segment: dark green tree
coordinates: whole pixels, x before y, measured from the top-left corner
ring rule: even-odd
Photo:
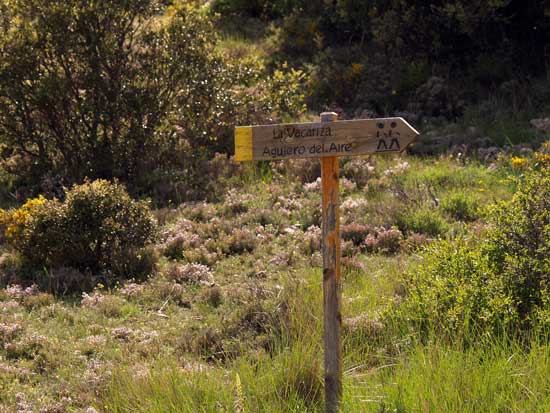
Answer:
[[[10,170],[32,185],[46,175],[63,177],[66,183],[80,182],[85,178],[118,178],[128,183],[130,189],[143,183],[153,170],[184,167],[192,152],[205,149],[213,151],[227,148],[230,134],[229,121],[234,119],[238,98],[234,97],[235,84],[240,79],[215,50],[216,38],[210,19],[198,10],[179,4],[167,8],[158,0],[97,1],[76,0],[0,0],[0,137],[2,158],[16,164]]]

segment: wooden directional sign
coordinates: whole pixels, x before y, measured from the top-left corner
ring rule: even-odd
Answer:
[[[340,264],[341,251],[340,242],[339,215],[339,156],[385,153],[401,153],[420,134],[402,118],[390,118],[337,121],[337,114],[332,112],[321,113],[320,123],[306,123],[235,127],[235,160],[240,161],[251,161],[315,157],[321,158],[322,204],[322,243],[323,265],[324,327],[325,389],[325,413],[336,413],[340,411],[342,394],[341,285]]]
[[[419,133],[401,117],[392,118],[367,119],[312,123],[283,124],[235,127],[235,161],[251,161],[315,157],[345,156],[381,153],[400,153],[415,140]]]

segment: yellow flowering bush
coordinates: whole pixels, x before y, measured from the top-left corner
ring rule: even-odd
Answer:
[[[5,229],[5,224],[7,217],[7,213],[4,209],[0,208],[0,241],[1,243],[4,237],[6,228]]]
[[[534,154],[534,158],[537,163],[542,166],[549,166],[550,164],[550,141],[546,141],[546,142],[542,144],[541,148]]]
[[[83,288],[86,280],[73,281],[75,270],[90,279],[100,277],[108,285],[121,278],[143,278],[151,273],[155,263],[155,256],[148,248],[154,237],[157,226],[146,202],[136,201],[130,197],[123,185],[103,180],[98,180],[75,186],[67,192],[63,202],[56,199],[48,200],[41,196],[30,200],[20,207],[0,214],[3,225],[5,241],[19,254],[27,270],[21,277],[31,276],[33,282],[61,292]]]
[[[530,161],[526,158],[519,157],[515,156],[514,155],[511,159],[511,164],[514,169],[524,169],[528,166],[529,162]]]
[[[21,235],[33,212],[39,208],[48,201],[41,194],[38,198],[30,199],[18,209],[6,211],[0,209],[0,228],[3,232],[4,238],[10,242],[15,242]]]
[[[534,155],[536,162],[542,165],[550,165],[550,154],[546,153],[536,152]]]
[[[351,64],[347,70],[346,76],[348,80],[354,80],[359,78],[362,74],[364,70],[364,64],[356,62],[355,62]]]

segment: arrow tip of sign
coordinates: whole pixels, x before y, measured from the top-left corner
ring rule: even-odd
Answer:
[[[405,125],[409,127],[414,134],[418,136],[419,134],[420,136],[420,132],[419,132],[403,118],[401,117],[396,118],[399,119],[405,124]]]

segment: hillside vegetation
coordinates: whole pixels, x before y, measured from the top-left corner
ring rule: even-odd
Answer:
[[[322,406],[322,323],[320,235],[319,221],[320,191],[313,161],[281,162],[271,172],[259,175],[252,167],[240,169],[241,180],[231,185],[220,203],[186,203],[177,208],[156,211],[162,229],[155,248],[162,256],[157,269],[146,282],[127,281],[110,288],[101,285],[79,297],[57,298],[34,287],[11,286],[1,291],[2,328],[2,407],[11,411],[165,412],[170,411],[319,411]],[[544,411],[549,405],[547,333],[548,243],[548,172],[536,159],[548,159],[543,153],[532,159],[502,158],[496,165],[450,158],[428,159],[355,159],[343,162],[342,197],[344,353],[344,411],[499,411]],[[2,256],[3,273],[16,270],[13,253]],[[225,160],[225,179],[231,180],[233,164]],[[506,217],[522,216],[511,228]],[[506,202],[494,212],[493,202]]]
[[[339,159],[343,298],[343,412],[550,412],[550,124],[550,9],[545,1],[358,1],[124,0],[0,0],[0,411],[13,413],[114,412],[323,412],[323,328],[320,165],[317,158],[237,164],[233,159],[233,128],[237,125],[316,121],[320,111],[335,110],[341,119],[401,115],[422,133],[417,143],[400,156],[365,156]]]

